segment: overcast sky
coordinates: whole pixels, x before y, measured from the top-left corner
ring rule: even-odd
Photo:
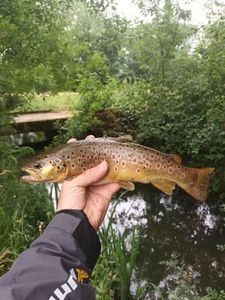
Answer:
[[[206,10],[204,6],[204,4],[208,1],[206,0],[194,0],[190,2],[192,3],[188,5],[184,5],[185,1],[181,0],[179,0],[180,4],[182,8],[192,9],[192,22],[197,25],[201,25],[206,23]],[[117,0],[118,6],[118,10],[120,15],[127,18],[131,20],[138,16],[138,11],[137,7],[133,4],[132,5],[132,0]]]

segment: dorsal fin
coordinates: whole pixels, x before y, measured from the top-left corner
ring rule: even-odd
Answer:
[[[124,143],[128,142],[132,142],[134,141],[132,136],[127,134],[128,135],[125,135],[117,137],[106,137],[106,139],[109,139],[115,141]]]
[[[173,159],[176,163],[181,164],[182,160],[182,159],[179,155],[175,154],[169,154],[170,157],[173,158]]]

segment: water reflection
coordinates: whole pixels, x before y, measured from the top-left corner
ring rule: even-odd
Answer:
[[[224,252],[219,251],[216,245],[225,243],[224,234],[224,227],[223,220],[219,216],[218,206],[213,203],[206,204],[197,202],[179,191],[173,198],[167,197],[149,186],[138,185],[135,192],[128,192],[124,194],[116,208],[114,216],[114,227],[121,233],[130,231],[139,225],[142,229],[141,246],[138,265],[142,270],[142,281],[152,282],[158,286],[162,286],[176,274],[168,274],[167,268],[161,262],[170,259],[173,252],[177,254],[178,263],[185,266],[187,274],[191,273],[192,278],[200,291],[205,289],[210,286],[219,289],[225,289],[225,284],[223,278],[225,273]]]

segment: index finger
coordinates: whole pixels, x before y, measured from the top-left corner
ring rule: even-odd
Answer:
[[[77,141],[77,139],[73,138],[70,139],[66,142],[68,143],[72,143]]]

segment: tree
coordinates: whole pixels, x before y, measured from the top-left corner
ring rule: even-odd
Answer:
[[[135,28],[132,35],[130,33],[130,40],[128,52],[129,60],[128,62],[131,73],[135,73],[139,77],[147,79],[153,79],[162,81],[162,82],[168,79],[171,73],[171,68],[173,64],[173,61],[180,49],[195,31],[193,26],[186,24],[186,22],[190,17],[190,12],[182,9],[177,5],[176,5],[170,0],[166,0],[162,7],[154,5],[148,9],[144,6],[146,11],[150,13],[150,23],[141,23]]]
[[[53,71],[56,58],[58,58],[64,46],[62,37],[65,30],[65,16],[68,9],[69,2],[65,1],[45,0],[40,2],[36,1],[16,0],[8,0],[0,3],[0,75],[0,94],[15,94],[30,91],[34,89],[38,91],[43,91],[54,87],[57,80]]]

